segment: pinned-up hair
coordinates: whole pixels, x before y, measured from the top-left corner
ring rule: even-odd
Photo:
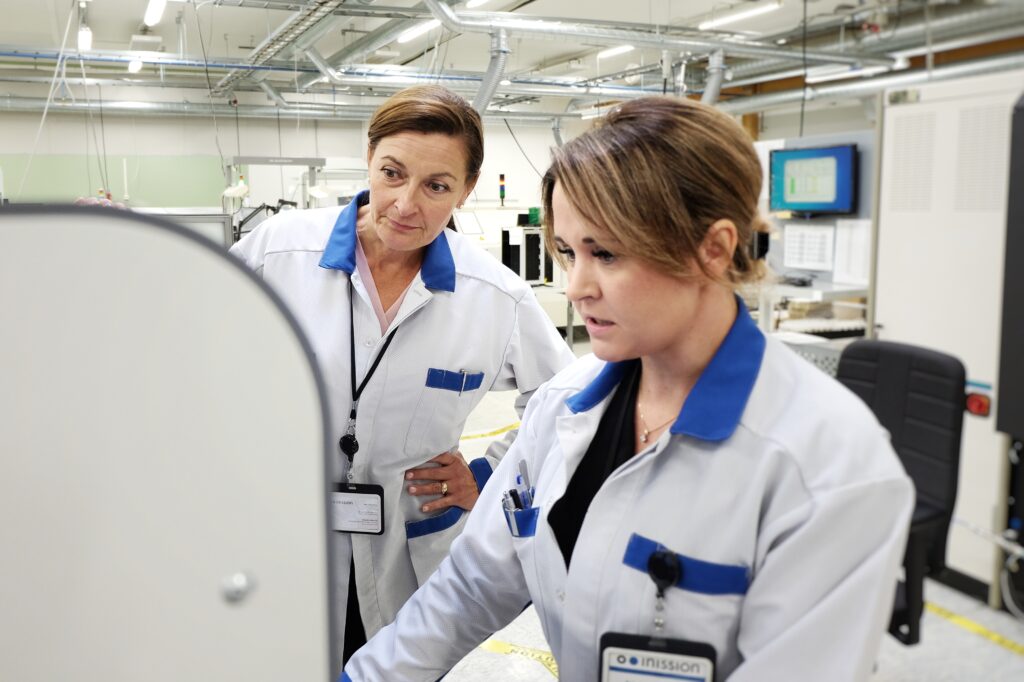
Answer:
[[[480,116],[463,97],[441,86],[435,85],[425,85],[406,88],[394,94],[373,114],[368,127],[368,147],[371,157],[381,139],[404,132],[439,133],[460,139],[465,147],[467,161],[466,180],[473,180],[479,175],[484,156],[483,131]]]

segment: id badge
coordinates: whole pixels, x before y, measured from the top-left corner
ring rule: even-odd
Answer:
[[[365,484],[338,483],[331,495],[332,507],[332,522],[333,530],[342,532],[381,535],[384,531],[383,498],[383,489],[381,485]]]
[[[651,682],[652,678],[660,680],[676,680],[690,682],[714,682],[714,669],[716,662],[715,648],[706,643],[620,633],[606,633],[601,636],[600,682]]]

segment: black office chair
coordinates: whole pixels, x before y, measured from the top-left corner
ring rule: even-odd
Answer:
[[[965,368],[959,360],[947,354],[911,345],[884,341],[862,340],[847,346],[840,356],[837,378],[866,402],[884,427],[890,432],[892,444],[914,484],[917,496],[904,560],[905,576],[898,588],[889,632],[906,646],[920,642],[920,621],[924,607],[923,583],[925,575],[934,575],[945,567],[946,541],[956,498],[961,434],[965,401]]]

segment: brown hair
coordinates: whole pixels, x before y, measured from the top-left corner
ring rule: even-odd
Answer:
[[[434,85],[425,85],[406,88],[392,95],[373,115],[369,123],[368,133],[369,143],[368,149],[371,156],[382,138],[406,132],[439,133],[459,138],[464,142],[467,159],[467,180],[474,180],[479,174],[483,159],[483,130],[480,116],[464,98],[442,86]]]
[[[763,264],[752,257],[750,247],[757,232],[768,232],[768,224],[759,216],[757,207],[763,172],[748,134],[726,113],[690,100],[648,96],[619,105],[590,130],[555,150],[553,161],[542,182],[546,245],[554,252],[552,195],[555,184],[559,183],[576,212],[617,241],[623,253],[637,257],[670,274],[693,275],[693,264],[709,275],[696,254],[711,224],[721,219],[732,220],[738,231],[738,243],[725,278],[732,285],[754,281],[763,275]]]

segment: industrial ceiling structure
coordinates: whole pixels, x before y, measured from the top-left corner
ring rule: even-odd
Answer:
[[[465,95],[486,116],[557,121],[599,115],[604,107],[631,98],[661,93],[699,97],[734,113],[753,113],[806,102],[870,96],[888,87],[1024,67],[1024,1],[936,0],[651,0],[636,2],[588,0],[39,0],[0,0],[0,111],[87,110],[102,105],[107,113],[263,117],[294,114],[323,119],[364,120],[386,95],[414,83],[441,83]],[[103,100],[80,96],[82,84],[101,86]]]

